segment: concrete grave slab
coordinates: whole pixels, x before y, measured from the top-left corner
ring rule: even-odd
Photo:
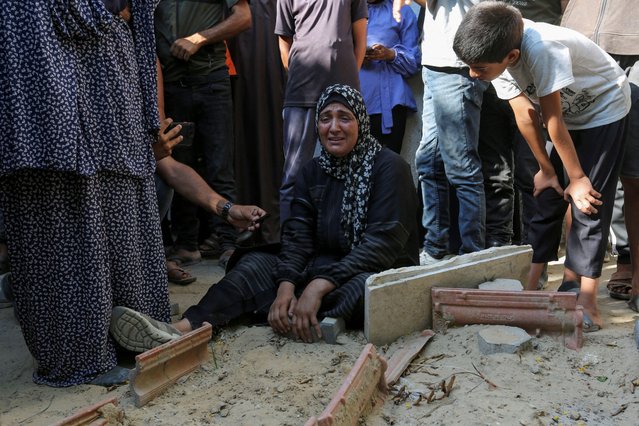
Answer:
[[[497,278],[497,279],[480,284],[479,284],[478,288],[481,290],[489,290],[512,291],[523,291],[523,285],[519,280],[511,279]]]
[[[532,249],[528,246],[505,246],[459,256],[433,265],[411,267],[385,271],[368,278],[365,293],[365,335],[369,341],[377,345],[389,344],[401,336],[426,329],[432,328],[431,288],[436,287],[463,288],[475,288],[481,283],[499,278],[509,278],[525,282],[532,257]]]

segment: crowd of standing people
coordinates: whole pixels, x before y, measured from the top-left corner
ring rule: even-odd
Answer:
[[[612,226],[618,253],[618,268],[608,285],[611,296],[627,299],[630,308],[639,312],[639,225],[631,213],[639,199],[639,35],[636,13],[628,0],[415,0],[420,9],[400,0],[278,0],[206,2],[191,0],[75,0],[39,2],[8,1],[0,13],[3,30],[0,34],[0,123],[7,132],[0,153],[0,304],[14,307],[28,348],[38,363],[33,381],[55,387],[90,383],[107,386],[127,380],[128,372],[117,366],[116,347],[146,351],[208,322],[218,328],[245,313],[264,317],[276,333],[292,333],[306,342],[314,342],[322,316],[338,316],[355,328],[363,322],[364,282],[369,275],[394,267],[431,264],[456,255],[514,243],[532,244],[534,254],[526,289],[541,289],[546,263],[557,259],[563,232],[567,236],[563,290],[576,291],[584,312],[584,331],[597,331],[603,324],[595,297]],[[170,324],[168,282],[185,285],[196,280],[184,267],[200,261],[203,256],[215,257],[227,272],[179,322]],[[420,71],[423,84],[422,130],[415,156],[417,188],[401,155],[415,144],[405,144],[407,118],[419,108],[408,80]],[[239,249],[238,228],[255,231],[252,248]]]

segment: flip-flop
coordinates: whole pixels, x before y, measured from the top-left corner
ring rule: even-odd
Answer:
[[[177,263],[179,267],[180,266],[185,266],[194,265],[202,261],[202,256],[198,250],[195,256],[190,256],[183,254],[178,254],[179,250],[172,249],[171,252],[166,255],[166,260]]]
[[[193,276],[187,271],[178,266],[170,267],[167,264],[167,271],[168,281],[174,284],[185,286],[197,280],[197,278]]]
[[[578,296],[580,292],[580,285],[581,284],[576,281],[572,280],[568,281],[563,281],[562,283],[557,290],[559,292],[571,292],[576,293]]]
[[[582,329],[584,333],[589,333],[598,331],[602,328],[601,327],[593,322],[589,315],[584,311],[583,314],[583,318]]]
[[[222,249],[217,236],[216,235],[212,235],[206,239],[199,245],[199,249],[202,257],[209,258],[215,258],[219,257],[223,250]]]
[[[632,289],[631,279],[621,279],[613,280],[611,279],[607,285],[608,292],[610,297],[615,299],[626,300],[630,300],[630,293]]]

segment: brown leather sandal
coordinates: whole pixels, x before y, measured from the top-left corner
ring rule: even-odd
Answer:
[[[174,284],[180,285],[184,286],[194,282],[197,278],[193,276],[187,271],[176,265],[175,266],[171,265],[167,261],[167,269],[168,281]]]

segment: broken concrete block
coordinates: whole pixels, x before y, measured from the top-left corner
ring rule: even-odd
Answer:
[[[520,328],[507,326],[496,325],[482,330],[478,332],[478,338],[479,348],[482,354],[487,355],[498,353],[504,353],[515,354],[526,350],[531,347],[531,338],[526,331]]]
[[[401,336],[432,327],[431,292],[432,287],[452,287],[475,288],[481,283],[498,278],[512,278],[523,282],[527,276],[532,256],[531,246],[505,246],[460,256],[431,265],[404,268],[386,271],[369,277],[365,291],[365,335],[370,342],[380,345],[389,344]]]
[[[482,290],[491,290],[514,291],[523,291],[523,287],[520,281],[515,279],[509,279],[499,278],[494,280],[479,284],[478,288]]]
[[[345,327],[345,323],[342,318],[338,318],[326,317],[321,321],[320,326],[321,331],[323,339],[326,343],[331,344],[337,344],[337,336],[344,331]]]

